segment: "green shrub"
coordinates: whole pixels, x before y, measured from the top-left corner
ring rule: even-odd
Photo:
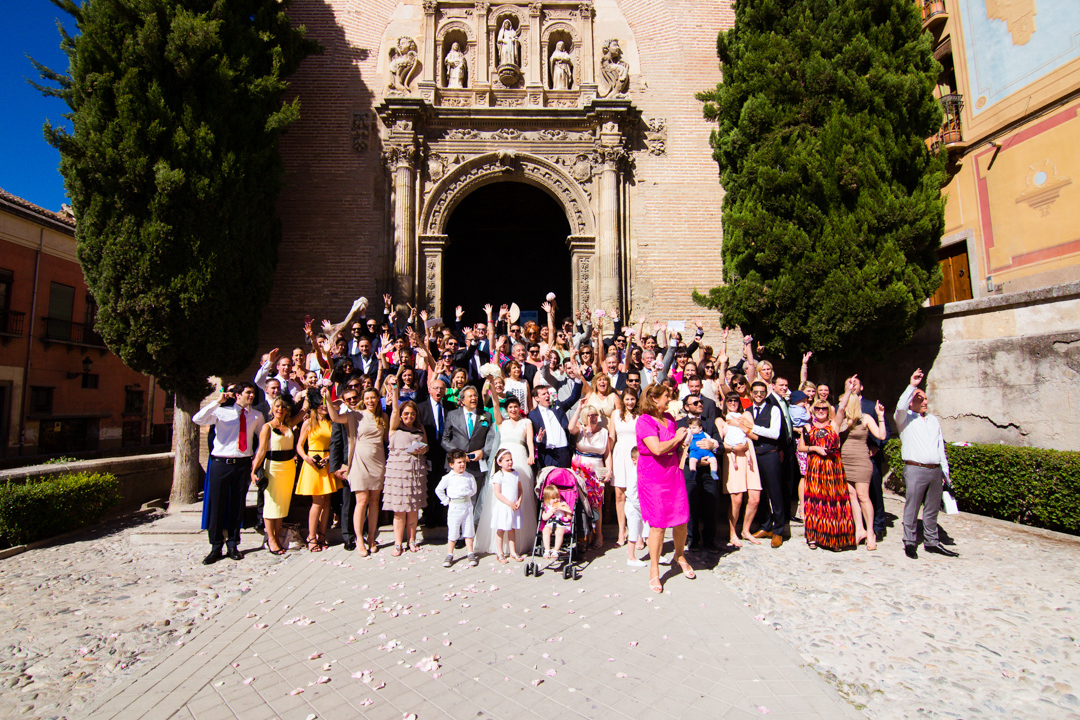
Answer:
[[[1073,452],[1001,445],[977,444],[966,447],[947,445],[946,450],[951,472],[951,482],[958,505],[962,510],[1044,528],[1072,533],[1080,533],[1080,452]],[[903,494],[903,463],[900,453],[900,441],[893,439],[886,446],[886,455],[893,474],[888,486]]]
[[[7,483],[0,486],[0,535],[13,544],[27,543],[63,533],[94,522],[109,508],[119,503],[122,498],[116,477],[110,474],[79,473],[31,479],[24,483]]]

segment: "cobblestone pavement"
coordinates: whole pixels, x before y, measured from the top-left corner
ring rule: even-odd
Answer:
[[[764,546],[746,547],[721,559],[716,574],[740,596],[760,623],[776,628],[778,635],[796,648],[806,662],[872,718],[1080,718],[1080,539],[1057,536],[965,514],[938,517],[960,558],[947,558],[920,551],[918,561],[904,556],[899,519],[875,552],[832,552],[807,548],[800,526],[793,526],[795,538],[776,551]],[[887,511],[900,516],[903,499],[887,497]]]
[[[903,557],[897,526],[876,553],[809,551],[799,537],[780,548],[748,547],[720,558],[714,573],[700,572],[696,582],[670,575],[663,597],[646,591],[644,571],[625,567],[625,549],[609,549],[573,583],[554,573],[527,579],[517,564],[505,567],[486,557],[479,568],[441,568],[442,546],[392,559],[386,549],[366,560],[334,547],[322,554],[249,552],[243,562],[200,566],[204,543],[140,544],[133,540],[144,524],[114,525],[73,541],[0,561],[0,596],[5,654],[0,659],[0,717],[153,717],[266,719],[439,717],[500,718],[514,715],[608,717],[783,717],[982,717],[1079,718],[1077,626],[1080,543],[963,515],[943,520],[962,558]]]

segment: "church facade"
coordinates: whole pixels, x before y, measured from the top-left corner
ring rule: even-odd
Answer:
[[[496,3],[483,0],[296,0],[289,12],[326,51],[307,60],[291,81],[301,103],[301,119],[281,141],[287,173],[281,204],[284,234],[274,294],[262,332],[266,347],[289,342],[307,311],[342,317],[353,299],[365,294],[377,308],[382,293],[440,316],[463,304],[468,318],[479,319],[481,303],[520,303],[524,311],[537,310],[546,292],[556,291],[560,317],[589,308],[655,320],[684,320],[702,313],[689,294],[719,284],[722,192],[708,142],[711,129],[693,95],[721,79],[715,51],[716,34],[734,21],[729,2],[678,2],[666,0],[554,0]]]

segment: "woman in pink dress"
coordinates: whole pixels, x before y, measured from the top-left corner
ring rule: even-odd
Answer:
[[[672,528],[674,542],[673,567],[677,564],[690,580],[696,575],[684,555],[684,549],[689,511],[685,482],[679,463],[681,447],[686,435],[686,428],[677,428],[674,418],[666,412],[671,399],[671,390],[664,385],[650,385],[643,391],[640,403],[641,414],[636,423],[636,433],[639,456],[637,468],[639,499],[642,517],[650,526],[648,542],[650,569],[649,586],[654,593],[661,593],[663,589],[660,581],[659,562],[667,528]]]

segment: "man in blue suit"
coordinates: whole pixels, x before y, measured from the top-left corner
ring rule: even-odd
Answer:
[[[580,397],[582,386],[581,382],[575,380],[572,393],[566,400],[553,404],[549,388],[543,384],[532,389],[536,407],[528,416],[534,428],[539,468],[550,467],[570,468],[572,458],[572,437],[569,432],[566,411],[576,403]]]

